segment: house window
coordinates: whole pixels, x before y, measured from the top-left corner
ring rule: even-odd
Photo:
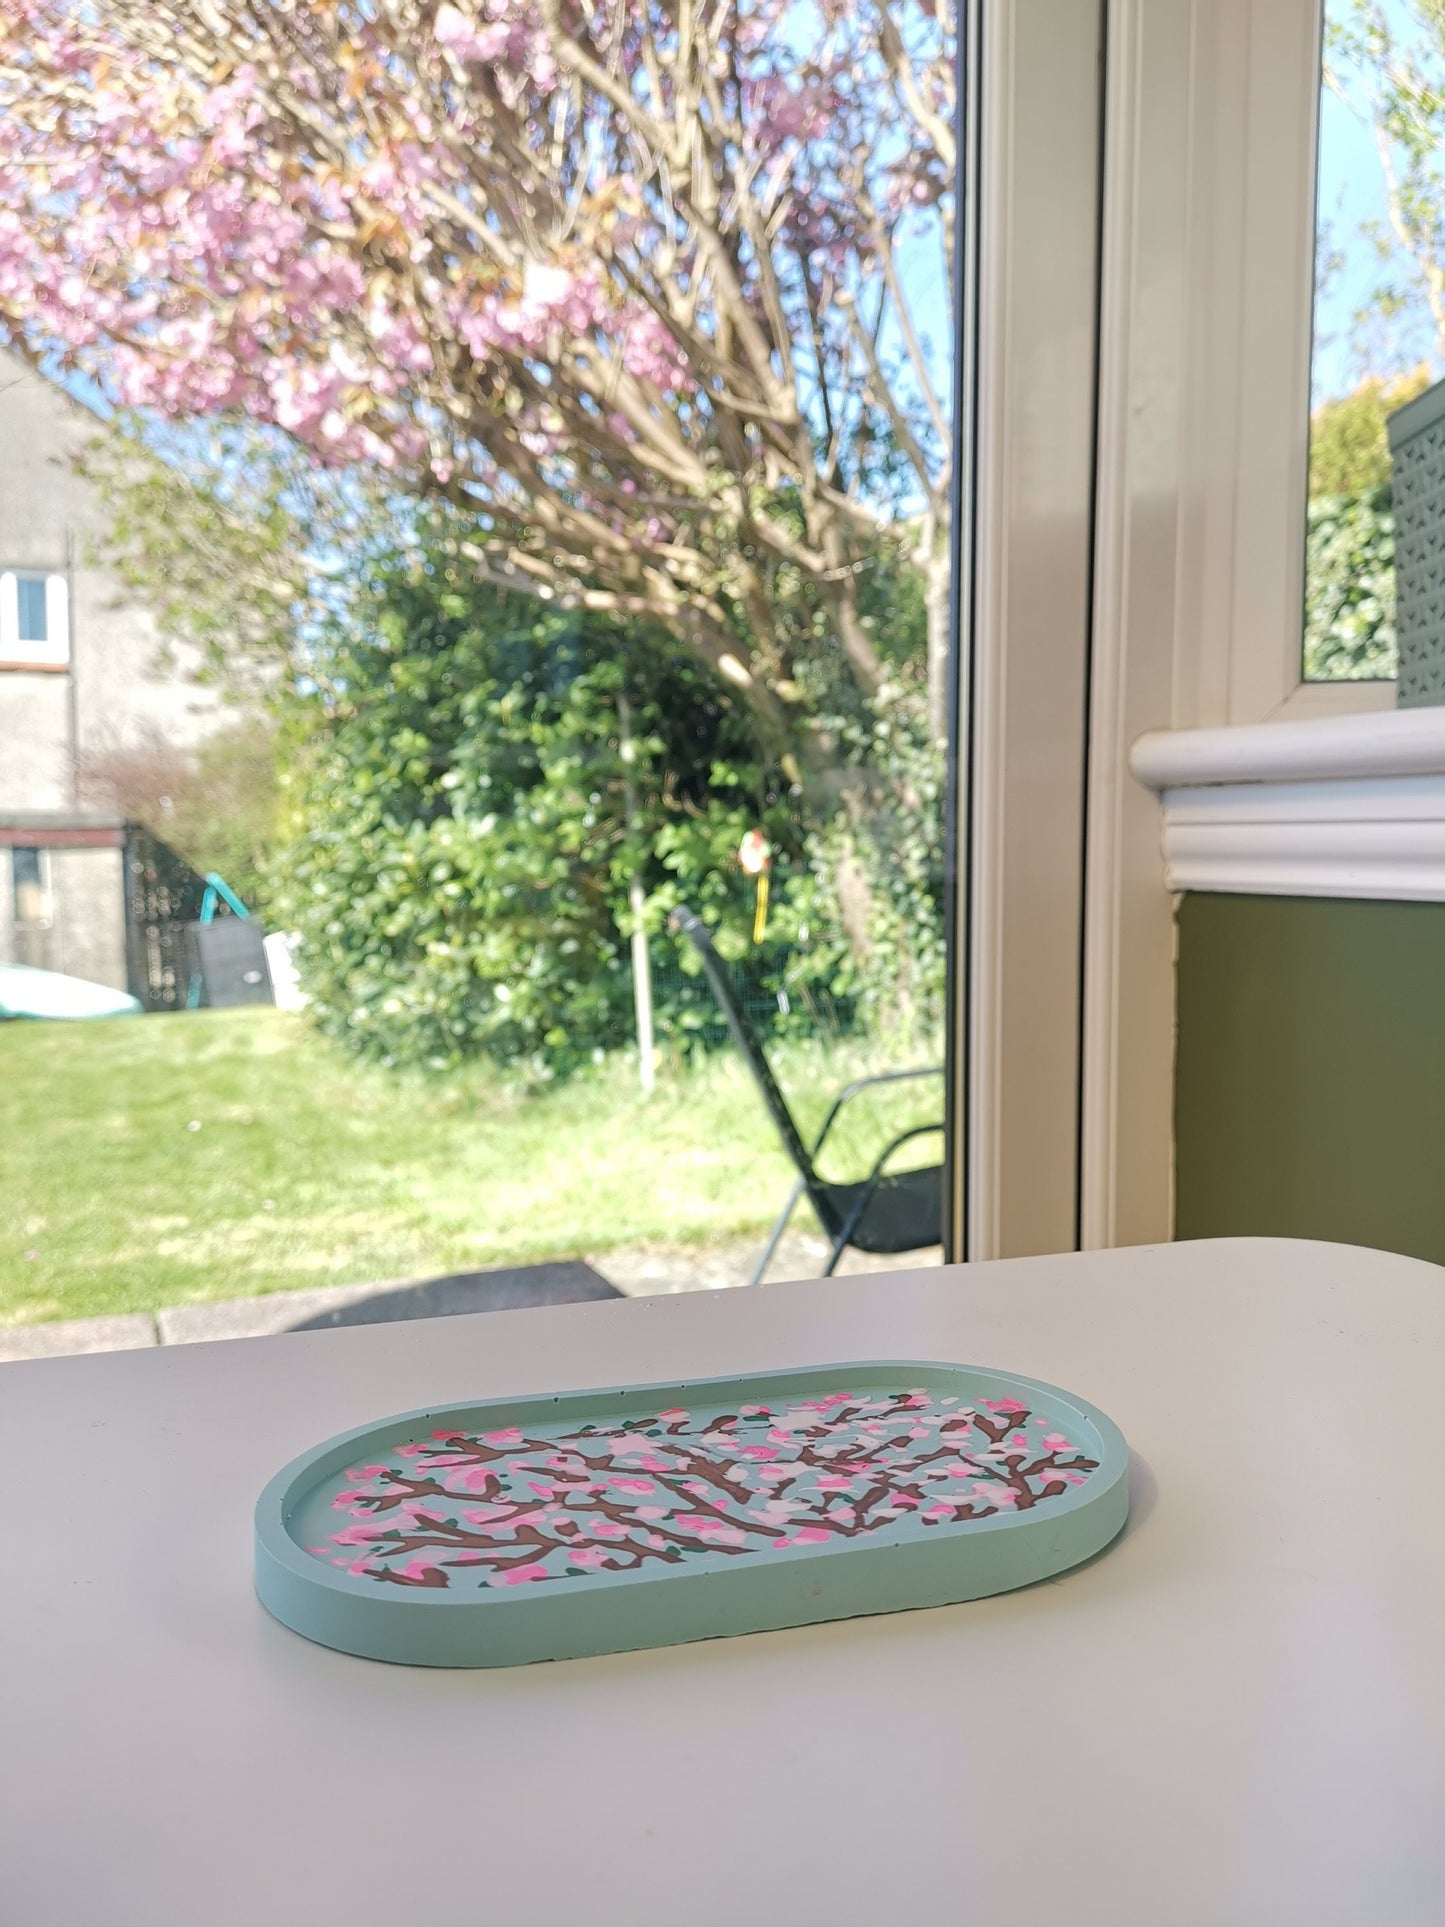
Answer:
[[[47,927],[51,920],[51,907],[48,870],[44,851],[34,848],[14,848],[11,852],[13,915],[16,924],[33,927]]]
[[[47,641],[46,581],[43,576],[17,575],[17,638],[22,643],[43,643]]]
[[[1445,120],[1438,107],[1445,90],[1445,12],[1420,0],[1325,0],[1318,166],[1304,673],[1312,681],[1389,679],[1396,675],[1394,562],[1391,473],[1385,425],[1388,415],[1445,373],[1445,306],[1441,300],[1445,222]]]
[[[4,570],[0,572],[0,668],[15,670],[64,670],[69,664],[68,586],[64,574],[30,571]]]

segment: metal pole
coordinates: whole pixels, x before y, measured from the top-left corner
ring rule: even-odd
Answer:
[[[67,636],[66,687],[71,776],[70,780],[72,807],[78,809],[81,801],[81,767],[76,604],[76,547],[73,527],[67,526],[65,532],[65,567]]]
[[[644,922],[645,893],[640,873],[634,869],[629,885],[629,904],[632,917],[631,948],[636,1028],[639,1052],[640,1082],[644,1095],[651,1094],[655,1085],[655,1053],[649,943]],[[625,823],[630,834],[637,828],[636,792],[630,773],[635,756],[630,705],[626,694],[620,694],[618,701],[620,748],[626,775],[624,786]]]

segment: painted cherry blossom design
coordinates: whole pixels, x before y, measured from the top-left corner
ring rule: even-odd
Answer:
[[[830,1393],[777,1405],[739,1405],[735,1411],[668,1409],[650,1416],[561,1432],[436,1430],[427,1440],[400,1442],[377,1461],[349,1468],[330,1505],[350,1521],[308,1552],[358,1577],[398,1586],[439,1589],[502,1587],[759,1555],[847,1542],[912,1522],[919,1530],[964,1526],[1045,1505],[1085,1482],[1098,1465],[1047,1418],[1013,1399],[975,1401],[912,1390]]]

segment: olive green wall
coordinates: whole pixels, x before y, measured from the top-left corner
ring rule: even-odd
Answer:
[[[1181,1238],[1247,1234],[1299,1236],[1366,1245],[1445,1262],[1445,905],[1192,894],[1179,909],[1176,1235]]]

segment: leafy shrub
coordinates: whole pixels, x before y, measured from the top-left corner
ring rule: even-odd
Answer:
[[[866,1028],[905,1050],[943,1030],[947,970],[944,901],[945,760],[941,748],[930,739],[921,705],[907,688],[894,685],[881,690],[870,713],[835,723],[844,777],[838,808],[811,828],[808,847],[817,887],[817,904],[829,927],[843,934],[833,989],[851,1000]]]
[[[437,554],[377,562],[328,645],[327,693],[312,695],[312,742],[296,778],[293,835],[277,866],[273,911],[300,935],[303,978],[322,1026],[383,1061],[441,1064],[484,1053],[539,1080],[569,1071],[633,1037],[628,883],[639,875],[659,966],[658,1033],[681,1041],[713,1025],[707,999],[689,992],[690,955],[679,956],[665,932],[666,912],[684,900],[714,925],[724,956],[750,959],[750,975],[781,1023],[827,1000],[845,945],[823,932],[803,813],[790,785],[759,762],[748,726],[719,685],[660,633],[495,592]],[[736,867],[737,846],[747,828],[761,828],[774,846],[773,905],[765,945],[752,950],[752,888]],[[623,696],[631,696],[633,760],[624,762],[618,717]]]
[[[1308,489],[1312,498],[1368,495],[1390,484],[1391,470],[1387,428],[1387,417],[1421,393],[1431,380],[1429,368],[1424,366],[1393,378],[1367,376],[1351,393],[1322,402],[1311,414]]]
[[[1430,383],[1430,370],[1423,366],[1393,378],[1368,376],[1349,394],[1321,403],[1311,418],[1306,580],[1305,674],[1311,680],[1390,678],[1396,673],[1394,527],[1388,417],[1415,397]]]
[[[1305,670],[1308,679],[1367,679],[1393,676],[1396,666],[1395,610],[1396,606],[1394,522],[1391,491],[1388,485],[1359,494],[1318,497],[1309,503],[1307,539]]]

